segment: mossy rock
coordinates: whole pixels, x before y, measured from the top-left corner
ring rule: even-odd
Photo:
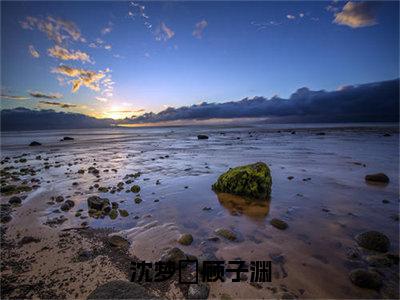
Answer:
[[[288,228],[288,224],[285,221],[275,218],[270,221],[270,223],[271,225],[278,229],[283,230],[287,229]]]
[[[129,215],[128,211],[123,209],[119,209],[119,214],[123,217],[127,217]]]
[[[216,229],[215,232],[216,234],[221,236],[229,240],[234,241],[238,238],[236,236],[232,231],[222,228],[218,228],[220,229]]]
[[[140,186],[136,185],[133,185],[130,190],[131,190],[131,192],[135,193],[139,193],[140,191]]]
[[[269,198],[271,192],[272,180],[270,170],[266,164],[262,162],[256,162],[258,163],[233,168],[224,173],[218,178],[217,182],[212,185],[212,189],[216,192],[222,192],[258,199],[264,199]]]
[[[138,204],[142,202],[142,199],[140,197],[136,197],[134,200],[136,204]]]
[[[178,241],[180,244],[185,245],[189,245],[193,242],[193,238],[191,234],[183,234],[179,237]]]
[[[118,211],[116,209],[112,209],[109,213],[109,215],[110,219],[114,220],[115,219],[118,217]]]

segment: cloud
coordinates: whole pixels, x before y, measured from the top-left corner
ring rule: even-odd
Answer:
[[[102,102],[106,102],[109,100],[107,98],[99,97],[95,97],[96,100]]]
[[[68,82],[72,84],[72,92],[76,92],[81,86],[85,86],[92,90],[96,91],[100,91],[100,82],[106,75],[107,70],[105,71],[97,71],[99,72],[94,71],[77,68],[71,67],[65,65],[61,65],[54,69],[52,73],[57,73],[65,76],[74,78],[76,78]]]
[[[13,100],[20,101],[31,99],[29,97],[25,96],[14,95],[4,94],[2,93],[0,96],[3,99]]]
[[[293,15],[290,14],[286,15],[286,18],[291,20],[297,18]]]
[[[108,26],[104,27],[101,31],[102,36],[103,35],[107,34],[111,32],[113,28],[113,24],[114,23],[110,22],[109,21]]]
[[[104,49],[109,50],[111,50],[112,46],[110,45],[106,45],[105,44]]]
[[[29,92],[30,96],[34,97],[35,98],[53,99],[59,99],[63,97],[63,95],[58,93],[52,93],[48,94],[36,91],[34,92]]]
[[[161,22],[159,26],[157,28],[155,32],[155,37],[157,41],[167,41],[172,38],[175,34],[173,30],[167,26],[164,22]]]
[[[204,29],[208,26],[208,22],[205,20],[199,21],[201,22],[196,23],[194,31],[193,30],[192,35],[196,38],[200,39],[202,38]]]
[[[20,130],[32,130],[55,129],[93,128],[105,128],[110,126],[114,121],[110,119],[98,119],[81,114],[66,112],[57,112],[51,109],[37,110],[32,110],[20,107],[13,109],[5,109],[1,110],[1,131]]]
[[[129,4],[130,8],[128,12],[128,17],[134,20],[138,17],[139,18],[143,21],[144,26],[149,30],[152,30],[153,26],[150,21],[150,19],[148,15],[146,14],[145,10],[145,6],[142,4],[134,2],[130,2]]]
[[[44,19],[28,16],[25,20],[20,22],[22,28],[28,30],[32,30],[36,29],[46,34],[48,39],[52,40],[57,44],[62,44],[66,40],[71,40],[76,41],[85,42],[85,39],[83,38],[79,29],[73,22],[50,16]]]
[[[354,2],[348,1],[344,6],[341,12],[335,14],[335,18],[333,22],[340,25],[345,25],[354,28],[358,28],[362,27],[371,26],[377,24],[376,13],[376,4],[369,2]]]
[[[354,122],[375,121],[398,122],[399,118],[399,86],[400,80],[395,80],[359,85],[337,91],[313,91],[307,88],[301,88],[291,95],[289,99],[283,99],[275,96],[270,99],[262,97],[246,98],[242,100],[223,103],[203,103],[196,105],[174,108],[170,107],[156,114],[151,112],[130,120],[129,123],[145,123],[164,122],[180,120],[198,120],[238,118],[267,118],[271,120],[305,122]]]
[[[76,60],[84,62],[93,63],[93,62],[88,54],[80,51],[69,50],[57,45],[53,47],[48,49],[48,54],[53,57],[63,60]]]
[[[62,108],[74,108],[78,107],[78,105],[66,103],[60,102],[44,101],[39,101],[39,104],[42,104],[48,106],[56,106]]]
[[[29,47],[28,47],[30,55],[35,58],[39,58],[40,56],[39,52],[35,49],[33,45],[29,45]]]

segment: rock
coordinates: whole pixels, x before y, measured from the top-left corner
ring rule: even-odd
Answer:
[[[208,286],[209,285],[203,284],[205,283],[202,283],[198,284],[191,284],[189,287],[188,292],[187,299],[208,299],[209,291],[210,290]]]
[[[62,137],[64,138],[59,141],[67,141],[74,140],[74,138],[66,136],[67,137]]]
[[[142,202],[142,199],[139,197],[135,197],[134,201],[137,205],[138,204]]]
[[[325,135],[325,132],[320,132],[316,133],[316,135],[321,136]]]
[[[389,178],[386,174],[382,173],[377,173],[375,174],[370,174],[365,176],[365,180],[368,181],[372,182],[385,183],[389,183]]]
[[[288,176],[287,179],[289,180],[291,180],[295,177],[293,176]]]
[[[219,176],[217,182],[212,185],[213,190],[217,192],[223,192],[237,195],[246,196],[251,198],[262,199],[269,198],[271,191],[272,180],[269,168],[265,163],[261,162],[256,162],[258,163],[233,168]]]
[[[380,252],[386,252],[389,250],[390,246],[390,242],[389,238],[385,235],[379,232],[375,231],[367,231],[369,232],[364,232],[356,236],[355,239],[357,241],[358,245],[364,248]]]
[[[116,235],[111,235],[113,236],[109,236],[107,240],[109,244],[113,247],[120,248],[126,248],[129,246],[129,242],[124,238],[120,236]]]
[[[99,186],[98,191],[104,193],[106,193],[110,190],[106,187],[100,187]]]
[[[383,198],[382,203],[386,204],[390,203],[390,201],[386,199],[384,199]]]
[[[280,292],[277,296],[277,299],[283,299],[287,300],[292,299],[297,299],[297,296],[291,292],[285,291]]]
[[[112,209],[111,211],[110,209],[109,215],[110,219],[114,220],[115,219],[118,217],[118,211],[116,209]]]
[[[123,209],[119,209],[119,214],[123,217],[127,217],[129,215],[128,211]]]
[[[38,146],[42,145],[42,144],[36,141],[32,141],[29,145],[30,146]]]
[[[180,244],[185,245],[189,245],[193,242],[193,238],[191,234],[183,234],[179,237],[178,241]]]
[[[70,200],[66,200],[61,206],[60,209],[64,211],[68,211],[69,210],[73,207],[74,207],[75,204],[74,201]]]
[[[119,205],[117,202],[111,202],[112,208],[114,209],[118,209]]]
[[[88,206],[90,209],[101,210],[105,207],[109,206],[109,200],[105,198],[101,198],[97,196],[92,196],[88,198],[87,201]]]
[[[216,234],[221,236],[229,240],[234,241],[238,238],[236,236],[232,231],[222,228],[218,228],[220,229],[216,229],[215,232]]]
[[[363,288],[375,289],[379,289],[380,288],[382,284],[382,280],[379,275],[375,272],[362,269],[355,269],[350,272],[349,276],[352,282],[356,285]]]
[[[63,202],[64,201],[64,197],[62,196],[58,196],[55,198],[56,202]]]
[[[33,243],[37,243],[41,241],[40,239],[32,237],[33,236],[26,236],[24,237],[20,240],[18,244],[20,245],[18,246],[24,246],[22,245]]]
[[[392,135],[388,133],[386,133],[382,135],[385,137],[390,137]]]
[[[149,290],[134,282],[123,281],[121,280],[115,280],[107,283],[98,287],[92,292],[89,294],[87,299],[159,299],[159,298],[150,293]]]
[[[136,185],[133,185],[130,190],[131,190],[131,192],[135,193],[139,193],[140,191],[140,186]]]
[[[200,140],[204,139],[208,139],[209,137],[206,135],[201,134],[196,137]]]
[[[368,262],[369,266],[376,267],[390,267],[393,263],[393,262],[390,258],[385,255],[371,255],[367,257],[366,260]]]
[[[186,258],[186,256],[184,252],[178,248],[176,247],[166,250],[161,257],[161,261],[166,262],[175,262],[177,265],[179,262],[179,260],[185,260]]]
[[[275,218],[270,221],[270,223],[271,225],[278,229],[283,230],[287,229],[288,228],[288,224],[285,221]]]
[[[210,207],[203,207],[203,209],[201,210],[208,211],[212,210],[212,208]]]
[[[8,204],[17,205],[18,205],[22,203],[22,201],[20,197],[14,196],[10,198],[8,202],[10,203]]]

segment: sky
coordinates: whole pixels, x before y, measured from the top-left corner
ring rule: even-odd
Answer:
[[[196,1],[178,2],[129,2],[121,1],[81,2],[77,1],[63,2],[3,2],[1,8],[1,108],[53,109],[57,111],[76,112],[102,118],[122,118],[162,111],[169,107],[187,106],[204,102],[222,103],[256,96],[289,98],[298,88],[307,87],[311,89],[333,91],[351,85],[395,79],[399,77],[399,5],[398,1],[366,2],[293,1],[217,2]]]

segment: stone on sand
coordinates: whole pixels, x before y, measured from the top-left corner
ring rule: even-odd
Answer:
[[[271,225],[278,229],[283,230],[287,229],[288,228],[288,224],[285,221],[275,218],[270,221],[270,223]]]
[[[373,250],[379,252],[386,252],[389,250],[390,246],[390,241],[388,237],[382,233],[375,231],[369,231],[358,234],[355,238],[355,239],[359,246],[369,250]]]
[[[149,290],[134,282],[125,281],[119,280],[114,280],[116,281],[111,281],[107,283],[96,288],[93,292],[89,294],[87,299],[160,299],[149,292]]]
[[[191,234],[183,234],[179,237],[178,241],[180,244],[185,245],[189,245],[193,242],[193,238]]]
[[[361,269],[355,269],[350,272],[349,276],[352,282],[356,285],[363,288],[374,289],[379,289],[382,285],[382,280],[378,273],[372,271]]]
[[[374,174],[370,174],[365,176],[365,180],[368,181],[372,182],[385,183],[389,183],[390,179],[389,178],[386,174],[382,173],[378,173]]]

